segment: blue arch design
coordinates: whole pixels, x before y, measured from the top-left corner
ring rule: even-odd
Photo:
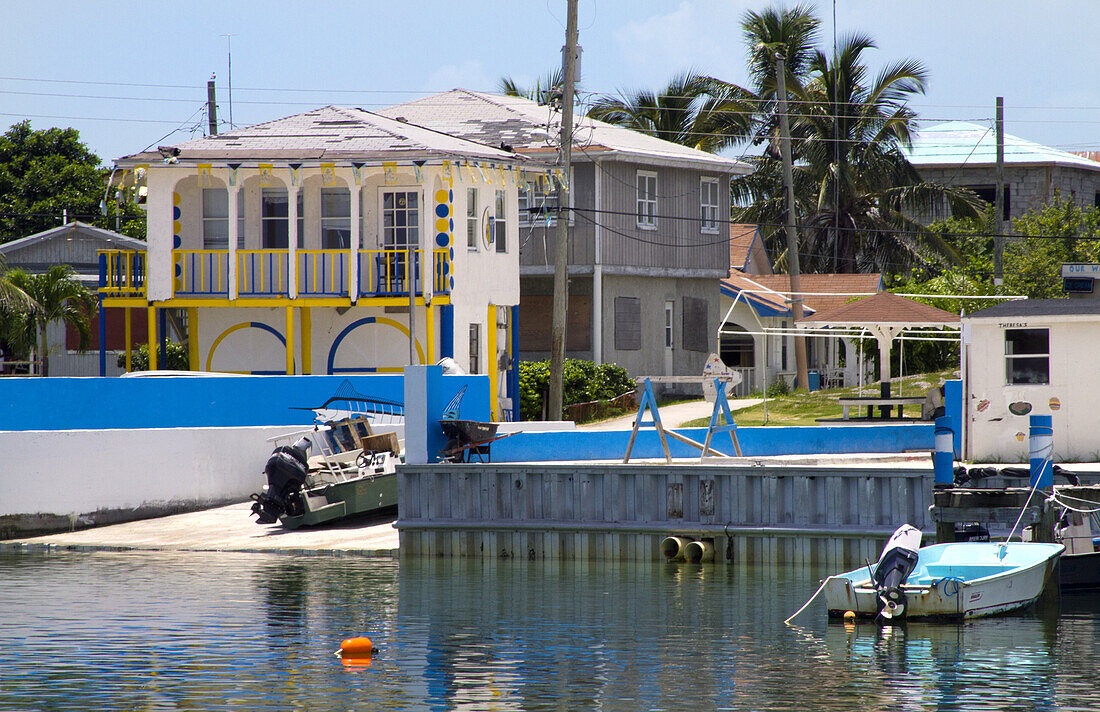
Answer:
[[[286,337],[273,327],[262,322],[249,321],[251,322],[242,322],[227,329],[214,340],[207,357],[207,370],[210,371],[214,353],[217,348],[224,339],[230,334],[236,331],[247,328],[257,328],[270,333],[276,337],[285,349],[286,345]],[[284,371],[268,371],[249,371],[255,375],[284,375]]]
[[[377,323],[394,327],[408,335],[409,331],[406,326],[386,317],[379,318],[371,316],[356,320],[343,329],[334,339],[328,355],[327,364],[327,373],[331,375],[341,372],[357,372],[361,371],[374,372],[380,370],[375,367],[371,367],[344,369],[337,369],[334,364],[336,354],[341,343],[352,331],[361,326]],[[424,363],[424,352],[418,339],[415,344],[421,363]]]

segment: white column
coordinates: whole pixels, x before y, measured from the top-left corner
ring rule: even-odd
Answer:
[[[596,219],[594,226],[594,261],[592,291],[593,289],[592,306],[592,359],[597,365],[602,364],[602,337],[603,333],[602,318],[602,219],[601,163],[593,161],[594,183],[594,204]],[[570,196],[574,194],[571,189]]]
[[[242,189],[240,177],[237,184],[229,188],[228,213],[228,285],[229,299],[233,300],[237,298],[238,294],[237,267],[238,262],[237,255],[237,247],[239,238],[238,231],[238,207],[239,193]]]
[[[357,301],[359,294],[359,252],[361,248],[361,186],[356,185],[353,178],[350,182],[350,210],[351,232],[349,251],[349,296],[353,303]]]
[[[288,208],[288,246],[287,250],[288,264],[288,297],[294,300],[297,296],[297,254],[298,232],[298,197],[301,187],[292,185],[287,190]]]

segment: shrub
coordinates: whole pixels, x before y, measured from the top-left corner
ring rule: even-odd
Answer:
[[[635,385],[626,370],[616,364],[602,364],[598,366],[589,361],[567,359],[563,365],[563,405],[610,399],[634,389]],[[550,374],[549,361],[519,362],[520,398],[521,413],[524,420],[534,420],[541,417],[544,393],[548,393]]]
[[[766,388],[766,397],[773,398],[788,395],[791,389],[787,381],[783,377],[778,377]]]
[[[189,356],[186,346],[173,342],[167,342],[165,363],[161,363],[158,353],[158,370],[176,370],[183,371],[190,370]],[[148,344],[141,344],[137,349],[132,351],[131,358],[131,371],[149,371],[149,353]],[[120,353],[117,358],[117,364],[120,368],[125,366],[125,353]]]

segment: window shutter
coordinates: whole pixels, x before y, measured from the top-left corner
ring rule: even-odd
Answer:
[[[640,299],[633,297],[615,297],[615,332],[614,337],[616,350],[641,350],[641,318]]]

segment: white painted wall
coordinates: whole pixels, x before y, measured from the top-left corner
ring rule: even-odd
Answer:
[[[1054,462],[1100,461],[1100,381],[1096,377],[1095,355],[1100,349],[1100,322],[1095,315],[1059,317],[964,318],[970,333],[967,341],[966,414],[968,421],[968,457],[978,462],[1027,462],[1029,415],[1051,415],[1054,429]],[[1003,322],[1012,324],[1011,328],[1050,328],[1050,383],[1045,385],[1010,385],[1006,383]],[[1032,412],[1022,416],[1013,415],[1007,407],[1018,400],[1032,404]],[[1059,408],[1051,409],[1051,398],[1058,399]],[[989,402],[980,412],[977,407],[984,401]]]
[[[199,503],[232,499],[244,500],[264,484],[263,468],[273,448],[266,438],[296,430],[293,426],[265,426],[259,427],[170,429],[0,432],[0,450],[6,454],[0,461],[0,515],[44,513],[61,515],[171,503]]]

